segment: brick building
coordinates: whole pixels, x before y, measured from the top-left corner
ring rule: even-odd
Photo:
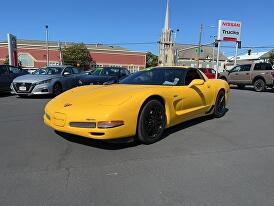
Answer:
[[[146,54],[143,52],[137,52],[128,50],[124,48],[118,46],[114,46],[98,44],[86,44],[86,45],[95,64],[94,66],[100,67],[103,66],[122,66],[134,71],[145,68],[146,62]],[[47,60],[45,41],[25,40],[17,40],[18,54],[18,58],[21,63],[23,67],[36,68],[46,66],[46,58]],[[59,65],[61,62],[60,44],[62,47],[71,45],[74,43],[70,43],[62,42],[63,43],[55,42],[49,42],[49,61],[51,65]],[[0,44],[0,64],[2,64],[6,58],[8,54],[7,42],[3,40]]]

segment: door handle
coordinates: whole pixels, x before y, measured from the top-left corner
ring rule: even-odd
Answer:
[[[249,75],[249,73],[246,73],[246,75]]]
[[[235,75],[240,75],[237,73],[235,73]]]

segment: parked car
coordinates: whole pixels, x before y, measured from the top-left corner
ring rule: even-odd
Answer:
[[[161,139],[165,129],[189,120],[200,117],[209,115],[219,118],[226,114],[226,105],[229,98],[229,86],[227,82],[220,80],[208,80],[206,76],[197,69],[186,67],[157,67],[144,70],[136,73],[124,79],[117,84],[105,86],[101,85],[92,85],[88,87],[81,87],[75,88],[60,95],[49,102],[45,108],[44,123],[56,131],[73,134],[95,139],[108,140],[130,137],[134,137],[141,142],[145,144],[151,144]]]
[[[81,75],[83,75],[82,71],[77,68],[70,66],[50,66],[43,68],[41,68],[30,74],[18,77],[14,79],[11,85],[12,93],[21,96],[49,94],[56,96],[63,92],[76,86],[79,79]]]
[[[252,64],[248,64],[238,65],[231,69],[232,70],[226,71],[221,73],[219,78],[227,81],[228,83],[237,85],[239,88],[243,88],[247,85],[253,85],[255,90],[255,91],[260,92],[264,91],[267,87],[273,87],[274,83],[274,71],[270,63],[253,63]]]
[[[124,78],[130,75],[130,73],[128,69],[120,67],[105,67],[101,68],[98,68],[93,71],[89,72],[88,75],[83,75],[79,80],[78,85],[80,85],[99,84],[109,83],[109,84],[118,82]]]
[[[211,68],[200,68],[200,69],[208,78],[209,79],[215,79],[216,77],[216,70],[215,70]],[[218,75],[219,77],[219,74]]]
[[[10,86],[12,82],[16,77],[27,74],[28,72],[18,67],[6,65],[0,65],[0,92],[9,92],[10,90]]]

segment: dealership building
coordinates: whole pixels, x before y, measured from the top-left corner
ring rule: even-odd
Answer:
[[[125,67],[133,71],[137,71],[145,68],[146,64],[146,53],[142,52],[133,51],[117,46],[106,45],[98,44],[86,44],[87,47],[94,62],[94,67],[110,66],[121,67]],[[41,67],[46,66],[47,60],[47,54],[46,45],[45,41],[27,40],[17,40],[18,59],[23,67],[33,68],[37,68]],[[59,42],[48,42],[49,52],[49,65],[57,65],[61,64],[61,56],[60,48],[73,45],[75,43]],[[0,41],[0,65],[4,62],[8,55],[8,45],[7,41]]]

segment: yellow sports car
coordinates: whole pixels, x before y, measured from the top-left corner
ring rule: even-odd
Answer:
[[[186,121],[203,116],[210,115],[219,118],[225,114],[230,89],[228,83],[222,80],[210,80],[198,69],[183,67],[155,67],[138,72],[122,80],[119,84],[107,85],[94,85],[78,87],[68,91],[56,97],[47,104],[45,108],[44,120],[45,124],[57,131],[86,137],[96,139],[107,140],[130,137],[134,137],[145,144],[150,144],[158,141],[161,137],[165,129]]]

